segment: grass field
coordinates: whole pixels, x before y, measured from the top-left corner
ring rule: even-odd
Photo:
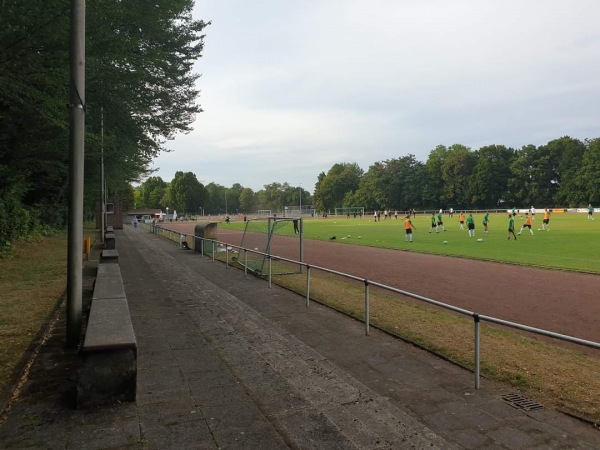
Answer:
[[[534,237],[526,229],[517,241],[507,240],[508,216],[500,213],[490,215],[489,234],[484,234],[482,222],[484,214],[474,214],[476,236],[469,238],[466,230],[460,230],[457,213],[452,219],[444,215],[445,232],[440,229],[439,233],[429,233],[430,225],[430,216],[421,215],[411,220],[417,229],[413,233],[413,243],[407,243],[404,239],[405,234],[403,220],[388,219],[375,223],[370,215],[359,219],[340,217],[330,217],[326,219],[304,219],[304,235],[306,239],[328,240],[335,235],[337,243],[407,250],[424,253],[465,257],[469,258],[596,273],[600,273],[600,220],[589,221],[586,214],[564,213],[555,213],[550,218],[550,231],[541,231],[543,214],[538,213],[533,224]],[[526,218],[518,216],[514,222],[517,234]],[[244,222],[233,222],[225,227],[243,229]]]

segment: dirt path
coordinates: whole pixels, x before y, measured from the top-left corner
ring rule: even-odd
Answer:
[[[534,268],[451,257],[446,257],[320,241],[304,240],[304,256],[307,263],[329,268],[388,285],[482,314],[585,339],[600,342],[600,276]],[[219,229],[219,240],[235,245],[240,245],[241,233]],[[176,223],[164,227],[192,235],[195,223]]]

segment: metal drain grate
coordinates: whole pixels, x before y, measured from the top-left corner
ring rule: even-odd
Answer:
[[[502,396],[502,399],[507,403],[515,408],[526,411],[530,411],[540,409],[545,407],[541,404],[526,398],[521,395],[517,394],[507,394]]]

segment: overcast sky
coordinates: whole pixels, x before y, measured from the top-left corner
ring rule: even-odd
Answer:
[[[474,150],[493,143],[519,148],[528,144],[541,145],[565,135],[580,139],[600,137],[600,0],[579,0],[196,0],[195,18],[213,22],[206,29],[205,50],[195,69],[202,75],[198,82],[203,113],[198,115],[192,132],[167,143],[170,153],[164,153],[155,161],[156,175],[170,182],[177,170],[192,171],[203,184],[213,182],[229,187],[235,182],[258,191],[267,183],[278,182],[302,187],[312,193],[319,174],[339,162],[356,162],[365,171],[375,162],[412,154],[423,163],[437,145],[463,144]]]

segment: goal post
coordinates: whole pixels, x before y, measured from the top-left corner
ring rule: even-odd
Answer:
[[[278,256],[303,263],[303,219],[299,217],[290,217],[282,218],[273,216],[266,218],[259,218],[247,220],[240,245],[244,254],[238,255],[237,263],[258,275],[267,276],[269,271],[269,258],[271,261],[271,274],[276,275],[302,273],[302,265],[280,260]]]
[[[360,217],[364,216],[364,207],[341,207],[339,208],[335,208],[335,216],[341,216]]]
[[[267,218],[272,216],[272,214],[271,210],[257,210],[256,215],[256,217],[261,218]]]

